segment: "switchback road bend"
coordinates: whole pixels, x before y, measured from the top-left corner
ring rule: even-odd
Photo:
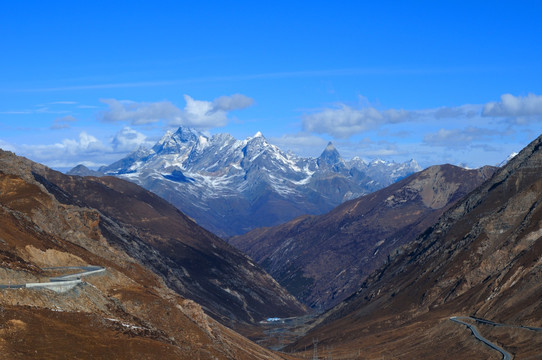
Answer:
[[[495,344],[491,342],[485,338],[480,334],[475,326],[465,322],[460,319],[468,319],[476,321],[479,321],[478,319],[474,318],[461,316],[457,317],[458,316],[452,316],[450,320],[463,325],[467,326],[475,337],[486,345],[502,354],[502,360],[512,360],[512,355],[505,350]],[[492,323],[487,321],[480,321],[481,322]]]

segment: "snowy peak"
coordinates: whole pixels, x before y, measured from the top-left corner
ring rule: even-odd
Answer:
[[[218,134],[208,137],[196,130],[180,126],[175,132],[168,132],[149,150],[136,152],[100,170],[109,175],[115,175],[137,183],[165,198],[205,227],[222,236],[228,236],[243,233],[256,227],[269,226],[288,221],[297,216],[307,214],[316,214],[328,211],[346,200],[361,196],[389,185],[393,182],[416,171],[410,163],[392,163],[380,161],[378,166],[369,166],[360,159],[345,162],[333,144],[329,143],[318,158],[302,158],[283,151],[271,143],[260,132],[243,140],[238,140],[228,134]]]
[[[158,154],[170,154],[181,153],[191,149],[196,145],[203,142],[204,144],[208,139],[203,134],[193,129],[181,126],[175,133],[168,131],[166,133],[155,145],[152,149]]]
[[[405,164],[413,168],[420,169],[418,170],[416,171],[421,171],[422,169],[419,164],[418,164],[416,160],[412,159]]]
[[[502,167],[505,165],[511,160],[517,156],[519,154],[516,152],[511,153],[504,161],[503,161],[497,166]]]
[[[175,133],[176,137],[183,142],[197,141],[200,137],[204,137],[201,132],[198,131],[194,129],[182,126],[178,128],[178,129]]]
[[[372,160],[369,164],[369,166],[380,166],[388,164],[391,164],[381,159],[374,159],[376,160]]]
[[[348,165],[352,168],[364,169],[367,167],[367,163],[361,158],[357,156],[355,157],[353,157],[348,163]]]

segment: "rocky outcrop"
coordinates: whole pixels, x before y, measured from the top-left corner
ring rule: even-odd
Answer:
[[[300,217],[288,223],[271,228],[258,229],[241,236],[231,238],[229,242],[248,254],[259,263],[295,296],[309,306],[320,309],[325,309],[337,304],[357,290],[368,275],[386,261],[392,252],[414,239],[437,220],[448,208],[491,176],[496,168],[487,167],[475,170],[468,170],[450,165],[431,167],[402,180],[386,188],[343,204],[325,215]]]

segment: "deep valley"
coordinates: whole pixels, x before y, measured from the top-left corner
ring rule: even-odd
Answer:
[[[476,359],[497,358],[536,358],[542,345],[541,299],[542,256],[541,205],[542,136],[503,166],[466,169],[449,165],[433,166],[395,181],[379,190],[342,202],[326,214],[301,216],[277,226],[260,228],[228,239],[230,244],[203,228],[170,203],[133,182],[100,173],[65,175],[6,151],[0,152],[0,284],[0,344],[3,354],[16,360],[34,357],[61,358],[68,353],[77,358],[107,358],[238,359],[299,359],[306,358],[371,359],[449,358],[455,356]],[[318,169],[346,166],[331,144],[315,163]],[[178,135],[193,136],[182,128]]]

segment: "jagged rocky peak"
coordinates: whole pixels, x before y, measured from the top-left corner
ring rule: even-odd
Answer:
[[[330,165],[335,165],[335,164],[344,162],[340,154],[331,141],[330,141],[318,159],[318,163],[320,166],[322,162],[324,162]]]
[[[250,162],[260,157],[264,153],[271,153],[276,154],[281,153],[280,149],[273,145],[271,145],[259,130],[255,135],[246,139],[246,145],[243,150],[247,160]]]
[[[271,145],[259,130],[254,136],[247,138],[246,143],[247,141],[247,145],[255,147],[267,147],[271,146]]]
[[[150,150],[141,154],[132,153],[123,159],[100,170],[110,175],[120,176],[137,183],[166,198],[207,228],[225,237],[245,232],[255,227],[275,225],[303,214],[316,214],[328,211],[345,200],[379,189],[415,171],[401,164],[367,170],[365,166],[344,161],[331,142],[319,158],[303,158],[284,152],[265,138],[261,132],[240,141],[229,134],[217,134],[210,137],[196,130],[181,126],[176,132],[169,132]],[[176,166],[183,176],[169,171],[170,166]]]
[[[193,140],[197,140],[202,134],[201,132],[193,128],[188,127],[184,126],[180,126],[176,132],[175,134],[177,134],[181,140],[186,141]]]
[[[172,132],[168,130],[164,136],[156,143],[153,149],[156,153],[164,154],[179,153],[186,149],[191,147],[207,139],[202,133],[194,129],[183,126],[180,126],[176,132]]]
[[[369,164],[369,166],[377,166],[382,165],[387,163],[383,160],[379,158],[377,159],[372,160]]]
[[[213,143],[224,143],[237,140],[230,134],[226,133],[221,133],[213,135],[210,141]]]
[[[367,166],[367,164],[363,159],[358,156],[354,156],[349,162],[352,167],[359,167],[359,168]]]

